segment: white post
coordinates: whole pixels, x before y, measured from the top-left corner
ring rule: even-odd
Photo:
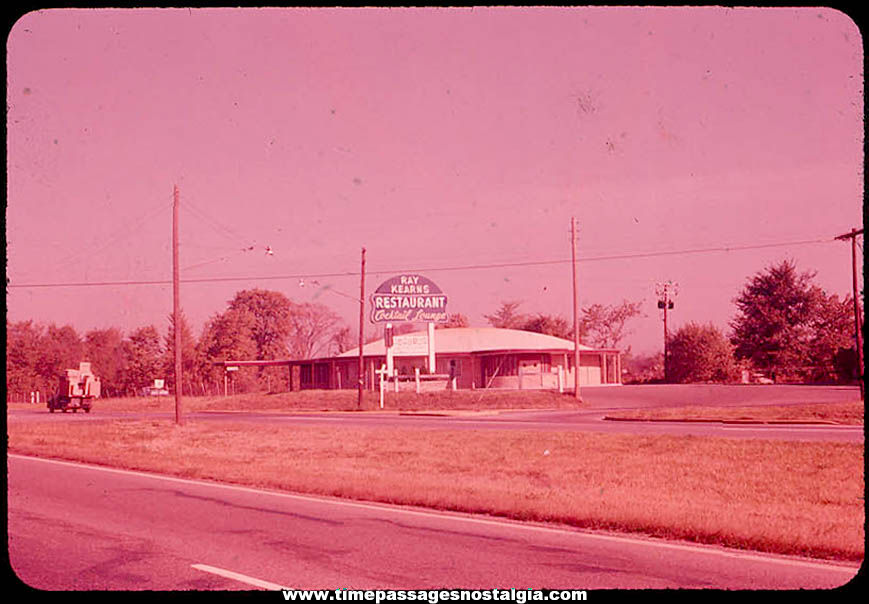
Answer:
[[[436,372],[435,351],[435,325],[431,322],[427,324],[428,332],[428,366],[429,374],[433,374]]]
[[[414,370],[415,375],[416,393],[419,394],[420,392],[420,372],[419,367],[415,367]]]
[[[382,364],[381,368],[375,371],[380,377],[379,383],[380,403],[380,408],[383,409],[384,405],[384,390],[385,388],[384,379],[387,374],[386,364]]]
[[[559,393],[563,393],[564,387],[564,366],[558,366],[558,385]]]
[[[386,350],[386,367],[389,376],[393,376],[394,365],[393,346],[385,346]],[[386,329],[391,329],[392,326],[390,322],[386,324]],[[386,345],[386,340],[384,337],[384,342]]]
[[[34,404],[35,400],[35,395],[34,391],[31,391],[30,394],[30,403],[33,404]]]

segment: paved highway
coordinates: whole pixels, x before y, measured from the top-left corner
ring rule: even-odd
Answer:
[[[8,459],[8,504],[9,554],[12,568],[26,585],[46,590],[211,590],[299,588],[517,588],[674,588],[783,589],[836,587],[849,581],[857,572],[857,566],[623,536],[403,507],[303,496],[11,455]]]

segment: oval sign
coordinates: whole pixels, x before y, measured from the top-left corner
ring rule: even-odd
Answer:
[[[401,274],[384,281],[371,296],[371,323],[404,322],[442,323],[448,320],[446,308],[447,297],[436,284],[424,276],[416,274]]]

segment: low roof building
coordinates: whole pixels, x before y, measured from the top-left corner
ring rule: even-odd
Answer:
[[[569,340],[529,331],[484,327],[470,328],[447,328],[434,330],[434,371],[429,371],[430,357],[427,330],[394,336],[390,362],[384,338],[363,345],[363,378],[367,388],[374,388],[378,382],[377,373],[382,367],[391,365],[390,379],[402,381],[416,380],[417,371],[425,381],[451,381],[458,388],[558,389],[574,387],[574,343]],[[292,362],[298,369],[298,388],[357,388],[359,349],[355,348],[333,357]],[[621,368],[620,352],[616,349],[597,349],[580,345],[580,386],[620,384]]]

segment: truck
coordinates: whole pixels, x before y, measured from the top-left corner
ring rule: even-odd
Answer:
[[[65,412],[70,409],[75,413],[78,409],[82,409],[88,414],[92,408],[93,400],[100,397],[100,378],[93,374],[90,362],[79,362],[79,369],[67,369],[60,377],[56,393],[48,399],[47,405],[50,412],[54,413],[57,409]]]

